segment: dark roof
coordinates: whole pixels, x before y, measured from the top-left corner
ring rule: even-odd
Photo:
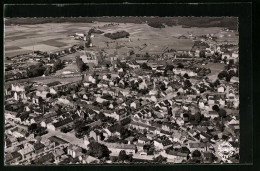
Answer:
[[[73,121],[71,118],[66,118],[68,119],[65,119],[59,122],[53,124],[55,128],[57,128],[67,124]]]
[[[12,160],[13,158],[13,156],[9,153],[4,156],[5,160],[5,162],[8,162]]]
[[[13,157],[13,159],[18,158],[23,156],[18,152],[16,151],[12,152],[11,154]]]
[[[52,87],[53,86],[55,86],[62,83],[58,81],[53,81],[55,82],[48,83],[47,86]]]
[[[63,139],[60,138],[56,136],[51,136],[53,137],[49,137],[49,139],[51,142],[55,142],[59,144],[64,144],[69,143]]]
[[[150,141],[148,138],[144,137],[140,137],[139,140],[147,142]]]
[[[161,130],[160,133],[168,135],[172,135],[169,131]]]
[[[36,159],[35,163],[40,164],[41,164],[50,160],[54,158],[54,157],[53,153],[49,153],[45,155],[37,159]]]
[[[34,145],[34,149],[37,150],[43,149],[45,146],[44,144],[40,143],[35,143]]]

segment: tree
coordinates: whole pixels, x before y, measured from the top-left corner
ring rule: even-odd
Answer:
[[[232,59],[229,60],[229,65],[232,65],[230,66],[234,65],[234,60]]]
[[[226,81],[229,82],[230,82],[230,81],[232,77],[233,76],[227,75],[226,77]]]
[[[200,93],[203,93],[207,90],[203,87],[200,87],[199,89]]]
[[[216,88],[219,84],[220,86],[220,82],[218,78],[214,83],[214,85]]]
[[[106,116],[101,112],[97,114],[97,119],[102,121],[106,120]]]
[[[167,64],[165,68],[166,71],[170,70],[171,72],[174,68],[174,66],[173,65],[169,65]]]
[[[228,76],[229,75],[227,71],[223,71],[219,73],[218,76],[219,79],[223,79],[223,78]]]
[[[54,64],[54,68],[56,68],[56,70],[61,69],[63,67],[64,63],[59,59],[57,59]]]
[[[222,109],[219,109],[218,113],[219,115],[219,117],[224,118],[228,115],[227,114],[226,110]]]
[[[147,24],[151,27],[156,28],[165,28],[165,27],[162,23],[154,21],[155,22],[150,22]]]
[[[195,119],[195,121],[199,123],[201,120],[201,116],[202,116],[199,112],[194,115]]]
[[[146,64],[148,63],[142,63],[141,66],[142,69],[147,70],[151,70],[152,68],[151,67]]]
[[[199,54],[199,55],[201,58],[205,58],[206,57],[205,52],[205,50],[201,50]]]
[[[46,96],[47,98],[51,98],[52,96],[52,94],[51,93],[47,93]]]
[[[118,157],[114,156],[109,157],[111,158],[112,163],[114,163],[118,161]]]
[[[89,151],[88,149],[88,154],[92,156],[96,157],[100,159],[104,157],[109,157],[110,152],[111,153],[108,149],[107,146],[104,145],[94,141],[92,143],[91,141],[88,145]]]
[[[197,150],[196,150],[192,153],[192,157],[201,157],[201,152]]]
[[[30,132],[32,132],[36,130],[37,128],[37,124],[35,123],[31,123],[33,124],[29,125],[28,130]]]
[[[167,158],[162,156],[163,155],[160,155],[152,160],[155,162],[162,163],[167,161]]]
[[[212,109],[217,112],[219,111],[219,106],[218,105],[214,105],[213,107],[212,105]]]
[[[190,78],[188,74],[186,72],[183,76],[184,78],[189,79]]]
[[[228,72],[229,76],[234,77],[232,76],[236,76],[236,72],[233,70],[231,70]]]
[[[192,85],[190,81],[189,80],[185,80],[184,82],[184,86],[186,89],[191,87]]]
[[[218,121],[216,125],[218,129],[222,132],[223,132],[225,127],[223,123]]]
[[[131,132],[127,129],[122,127],[120,130],[121,138],[124,139],[130,136],[131,134]]]
[[[178,63],[177,68],[184,68],[184,65],[182,63]]]
[[[126,150],[121,150],[118,156],[118,161],[120,161],[125,162],[123,161],[127,160],[128,157],[125,151]]]
[[[78,68],[81,73],[84,71],[88,70],[89,68],[82,60],[80,57],[76,57],[76,63]]]
[[[160,89],[163,91],[167,90],[166,89],[166,87],[164,83],[163,82],[160,86]]]

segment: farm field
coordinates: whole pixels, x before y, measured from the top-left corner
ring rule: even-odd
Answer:
[[[41,77],[43,76],[31,78],[21,79],[17,81],[17,80],[5,82],[5,85],[10,85],[14,83],[18,83],[31,82],[47,83],[46,84],[56,81],[60,81],[58,82],[64,83],[75,82],[81,80],[82,78],[81,76],[77,76],[65,77],[50,75],[51,76]]]
[[[155,28],[151,27],[146,24],[122,23],[118,25],[107,27],[102,27],[105,25],[110,23],[102,22],[98,22],[94,23],[52,23],[32,25],[9,26],[5,26],[5,56],[11,56],[24,52],[33,51],[33,45],[35,50],[52,51],[61,50],[70,47],[75,44],[83,44],[82,41],[75,40],[67,36],[76,32],[87,33],[90,28],[95,27],[105,33],[101,34],[95,34],[95,36],[92,40],[94,45],[93,50],[103,50],[108,53],[114,53],[114,52],[118,44],[118,54],[124,55],[131,49],[136,51],[136,53],[142,53],[149,52],[153,53],[160,52],[167,47],[170,49],[183,50],[190,49],[193,44],[193,40],[189,39],[178,39],[179,36],[191,34],[197,36],[207,33],[211,34],[213,33],[220,36],[224,35],[223,37],[219,37],[219,41],[231,41],[235,39],[233,35],[229,36],[218,27],[202,28],[198,28],[194,27],[190,28],[184,28],[181,26],[176,26],[161,28]],[[104,34],[119,31],[121,31],[124,30],[130,33],[129,39],[125,38],[114,40],[105,37]],[[235,31],[228,34],[235,34],[238,32]]]

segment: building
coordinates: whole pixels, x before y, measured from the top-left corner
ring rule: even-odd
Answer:
[[[85,52],[83,56],[82,54],[80,57],[84,63],[89,64],[94,64],[96,67],[98,64],[98,60],[95,53],[93,52],[87,51],[89,52]]]
[[[134,154],[136,150],[136,149],[135,145],[130,144],[126,144],[112,143],[107,143],[103,142],[102,144],[106,145],[108,148],[112,153],[112,155],[114,155],[118,156],[120,152],[120,151],[124,150],[125,151],[127,155],[132,154]]]
[[[73,156],[71,157],[75,158],[82,155],[82,148],[77,146],[71,145],[67,147],[67,154]]]

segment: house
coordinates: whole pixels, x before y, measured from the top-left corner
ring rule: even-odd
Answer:
[[[218,92],[219,93],[224,93],[225,91],[225,87],[224,86],[220,86],[220,88],[219,86],[217,90]]]
[[[53,153],[48,153],[46,154],[42,156],[41,156],[34,161],[36,163],[34,164],[40,165],[41,164],[52,163],[54,161],[54,157]]]
[[[26,91],[25,90],[25,86],[24,85],[16,84],[12,84],[11,87],[11,91],[20,92]]]
[[[148,125],[140,122],[132,121],[129,123],[129,126],[130,128],[134,128],[138,130],[145,130],[146,129],[147,130],[151,127]]]
[[[44,152],[45,145],[39,142],[34,144],[34,149],[36,154],[43,152]]]
[[[22,156],[22,159],[27,159],[27,160],[31,158],[33,158],[31,157],[35,154],[34,149],[34,145],[28,142],[29,143],[25,143],[24,146],[24,148],[18,151]]]
[[[147,85],[144,79],[139,85],[139,90],[142,89],[147,89]]]
[[[230,59],[231,56],[230,53],[223,53],[222,55],[222,59],[225,59],[226,57],[227,60]]]
[[[208,116],[212,118],[213,119],[217,117],[219,117],[219,116],[218,112],[214,111],[209,111],[208,114]]]
[[[204,151],[202,152],[207,151],[207,144],[205,143],[197,142],[199,143],[195,142],[197,143],[190,143],[189,142],[188,147],[190,150],[192,152],[196,150],[202,151]]]
[[[73,156],[71,157],[75,158],[79,156],[82,155],[82,148],[74,145],[71,145],[67,147],[67,154]]]
[[[99,163],[100,160],[96,158],[89,155],[81,155],[83,156],[79,156],[79,159],[82,163],[83,164],[97,162],[95,163]]]
[[[95,141],[99,142],[100,140],[99,132],[96,130],[94,131],[90,131],[89,136],[90,137],[92,137]]]
[[[94,64],[96,67],[98,64],[98,60],[95,53],[93,52],[87,51],[89,52],[85,52],[85,54],[80,56],[80,57],[84,63],[89,64]]]
[[[145,150],[143,149],[144,145],[143,143],[137,143],[134,145],[136,145],[137,151],[140,151],[138,152]]]
[[[48,124],[50,124],[53,120],[53,118],[51,117],[49,118],[44,119],[46,120],[41,121],[40,125],[45,128],[46,128]]]
[[[156,135],[149,133],[146,135],[149,140],[153,140],[154,139]]]
[[[46,97],[49,92],[47,91],[41,91],[37,90],[36,92],[36,96],[43,97],[41,98],[46,99]]]
[[[66,105],[71,104],[69,100],[64,96],[60,96],[62,97],[58,98],[58,102],[65,104],[68,104]]]
[[[72,124],[73,121],[72,118],[69,118],[65,119],[55,123],[48,123],[47,125],[47,129],[54,131],[58,130],[59,129],[63,126],[70,124]]]
[[[129,138],[128,136],[125,140],[129,143],[127,144],[133,144],[133,142],[135,138],[131,136]]]
[[[187,161],[188,155],[187,153],[178,152],[173,150],[170,150],[167,154],[167,155],[166,157],[171,160],[172,160],[177,163],[181,163],[183,161]]]
[[[165,149],[171,146],[172,146],[173,143],[169,140],[165,140],[155,139],[154,142],[154,146],[159,149]]]
[[[8,153],[5,157],[5,164],[15,164],[22,159],[22,156],[19,152],[15,151],[11,153]]]
[[[146,144],[150,142],[150,138],[149,140],[148,138],[143,136],[144,137],[140,137],[138,140],[138,143],[142,144]]]
[[[129,88],[125,88],[127,89],[121,89],[120,91],[121,93],[124,97],[129,96],[130,96],[130,92],[131,92]]]
[[[236,58],[237,60],[238,56],[238,53],[237,52],[233,52],[231,56],[232,58]]]
[[[58,148],[60,149],[55,149],[53,153],[54,157],[54,159],[56,162],[60,162],[62,158],[61,156],[66,153],[64,151],[62,148]]]
[[[134,154],[136,150],[136,149],[135,145],[129,144],[124,144],[114,143],[110,143],[102,142],[102,144],[106,145],[108,148],[113,154],[114,155],[118,156],[120,152],[120,151],[124,150],[125,151],[127,155],[132,154]]]

